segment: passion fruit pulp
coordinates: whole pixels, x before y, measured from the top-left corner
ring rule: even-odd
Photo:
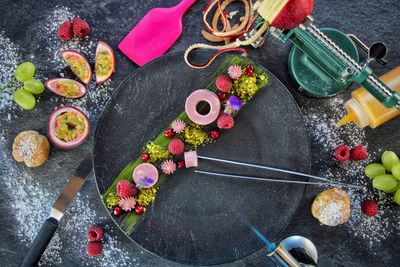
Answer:
[[[67,98],[71,98],[73,99],[83,97],[87,92],[87,87],[77,81],[71,79],[61,78],[55,78],[46,81],[45,84],[47,88],[56,94]]]
[[[88,137],[90,133],[90,126],[89,121],[85,114],[77,108],[70,106],[65,106],[60,108],[59,108],[52,112],[49,118],[48,125],[48,136],[52,143],[58,147],[63,148],[71,148],[76,147],[83,143]]]
[[[87,84],[91,81],[92,71],[89,63],[87,60],[83,55],[76,51],[70,50],[66,50],[61,52],[61,55],[74,74],[85,84]]]
[[[98,83],[102,83],[108,80],[115,71],[115,58],[114,53],[112,49],[109,45],[102,41],[99,41],[99,42],[96,48],[95,63],[95,70],[96,82]]]

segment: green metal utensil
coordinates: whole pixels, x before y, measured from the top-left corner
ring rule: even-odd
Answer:
[[[271,27],[270,31],[272,35],[282,42],[285,43],[289,41],[295,46],[289,56],[289,69],[292,76],[295,80],[307,94],[319,97],[325,97],[334,95],[346,89],[350,84],[354,82],[362,86],[367,90],[384,105],[388,108],[395,106],[400,110],[400,95],[385,84],[373,73],[367,62],[363,64],[358,63],[359,59],[354,44],[349,38],[339,31],[331,29],[319,30],[312,22],[312,17],[309,16],[306,20],[297,27],[291,30],[282,30]],[[379,57],[385,53],[379,53]],[[379,58],[381,62],[384,60]]]

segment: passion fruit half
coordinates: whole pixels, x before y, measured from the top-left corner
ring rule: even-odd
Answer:
[[[67,50],[60,52],[61,55],[74,74],[85,84],[88,84],[90,81],[92,76],[92,72],[91,67],[87,59],[80,53],[76,51],[72,50]]]
[[[88,119],[84,113],[80,110],[74,107],[70,106],[63,106],[53,111],[50,115],[48,122],[48,136],[51,142],[58,147],[67,149],[76,147],[82,144],[88,137],[90,133],[90,124]]]
[[[108,80],[115,71],[115,58],[113,50],[108,44],[102,41],[99,41],[97,47],[96,46],[95,63],[95,72],[96,82],[100,84],[103,83]]]
[[[46,81],[45,80],[45,85],[49,90],[58,95],[67,98],[74,99],[82,97],[86,95],[87,93],[87,87],[82,84],[79,82],[71,79],[63,78],[54,78]]]

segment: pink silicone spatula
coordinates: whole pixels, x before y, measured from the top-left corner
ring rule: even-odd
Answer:
[[[149,11],[142,19],[128,34],[121,42],[118,47],[127,57],[140,66],[141,66],[165,53],[176,41],[182,33],[182,19],[183,15],[186,11],[196,0],[183,0],[177,5],[170,8],[155,8]]]

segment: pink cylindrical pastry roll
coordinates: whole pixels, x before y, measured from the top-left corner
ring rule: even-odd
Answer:
[[[199,89],[190,94],[186,101],[185,106],[185,110],[190,120],[197,124],[202,125],[206,125],[211,123],[215,121],[219,115],[220,109],[220,101],[215,93],[210,91],[206,89]],[[209,112],[204,115],[200,114],[197,110],[197,105],[201,102],[206,102],[209,104],[210,108]]]
[[[159,175],[157,168],[153,165],[149,163],[142,163],[136,167],[133,173],[133,179],[136,185],[139,189],[152,187],[153,185],[157,183]]]
[[[185,164],[186,168],[193,167],[197,167],[198,165],[198,161],[197,152],[195,151],[187,151],[189,152],[185,152],[184,155]]]

